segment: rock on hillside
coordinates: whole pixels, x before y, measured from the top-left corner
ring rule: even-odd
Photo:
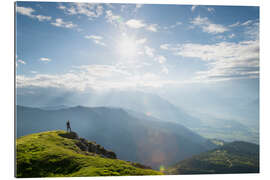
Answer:
[[[104,149],[105,148],[95,142],[90,142],[83,138],[79,138],[79,136],[74,132],[69,132],[71,133],[67,133],[59,134],[59,135],[65,138],[74,139],[79,140],[75,143],[80,149],[80,150],[97,154],[102,155],[100,156],[114,159],[118,158],[114,152]]]

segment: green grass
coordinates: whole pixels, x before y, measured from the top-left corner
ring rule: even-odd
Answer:
[[[104,158],[99,155],[79,150],[75,143],[79,140],[65,138],[58,135],[66,132],[58,130],[56,131],[52,131],[33,134],[21,137],[16,140],[16,145],[17,177],[51,177],[94,176],[122,176],[129,175],[127,176],[138,175],[162,175],[163,173],[149,169],[143,169],[135,167],[129,162],[117,159]]]
[[[205,152],[182,161],[175,165],[168,168],[165,173],[170,174],[202,174],[223,173],[221,174],[230,173],[259,173],[259,154],[257,145],[241,142],[232,142],[234,143],[229,143],[217,149]]]

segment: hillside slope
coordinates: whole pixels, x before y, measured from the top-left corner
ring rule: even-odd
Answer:
[[[184,159],[208,150],[213,149],[213,145],[209,144],[207,140],[190,130],[181,125],[173,123],[168,123],[152,120],[146,117],[140,118],[134,117],[122,109],[117,108],[99,107],[84,107],[80,106],[64,109],[47,111],[36,108],[32,108],[17,106],[17,137],[29,134],[57,129],[61,129],[65,128],[66,121],[70,120],[72,129],[85,138],[91,140],[98,142],[106,148],[110,149],[117,154],[120,159],[138,162],[150,166],[155,169],[159,169],[161,165],[165,166],[172,165]]]
[[[112,152],[105,150],[101,146],[97,145],[100,149],[99,154],[91,152],[84,150],[79,144],[83,141],[87,143],[96,144],[93,142],[89,142],[85,140],[74,137],[69,137],[69,134],[64,131],[56,130],[58,131],[52,131],[33,134],[21,137],[16,140],[16,161],[17,170],[16,177],[44,177],[67,176],[108,176],[131,175],[162,175],[162,173],[148,168],[140,164],[123,161],[124,160],[115,159],[115,155],[110,158],[106,157],[106,154],[113,154]]]
[[[221,147],[192,157],[182,161],[171,167],[167,169],[167,174],[215,174],[219,173],[223,174],[228,173],[259,173],[259,146],[255,144],[240,141],[236,142],[228,143]]]

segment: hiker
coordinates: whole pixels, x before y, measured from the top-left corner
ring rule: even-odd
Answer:
[[[68,131],[69,129],[71,133],[71,129],[69,119],[66,124],[67,128],[67,133]]]

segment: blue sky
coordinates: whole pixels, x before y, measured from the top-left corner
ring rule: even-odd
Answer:
[[[50,87],[84,92],[90,90],[102,91],[114,89],[121,90],[143,90],[161,94],[172,93],[166,97],[174,101],[179,91],[196,92],[202,88],[208,89],[208,94],[214,91],[231,98],[238,97],[249,98],[251,101],[259,97],[259,7],[168,5],[111,4],[70,3],[18,2],[16,6],[16,53],[17,88],[34,87],[45,88]],[[230,92],[229,96],[226,92]]]

